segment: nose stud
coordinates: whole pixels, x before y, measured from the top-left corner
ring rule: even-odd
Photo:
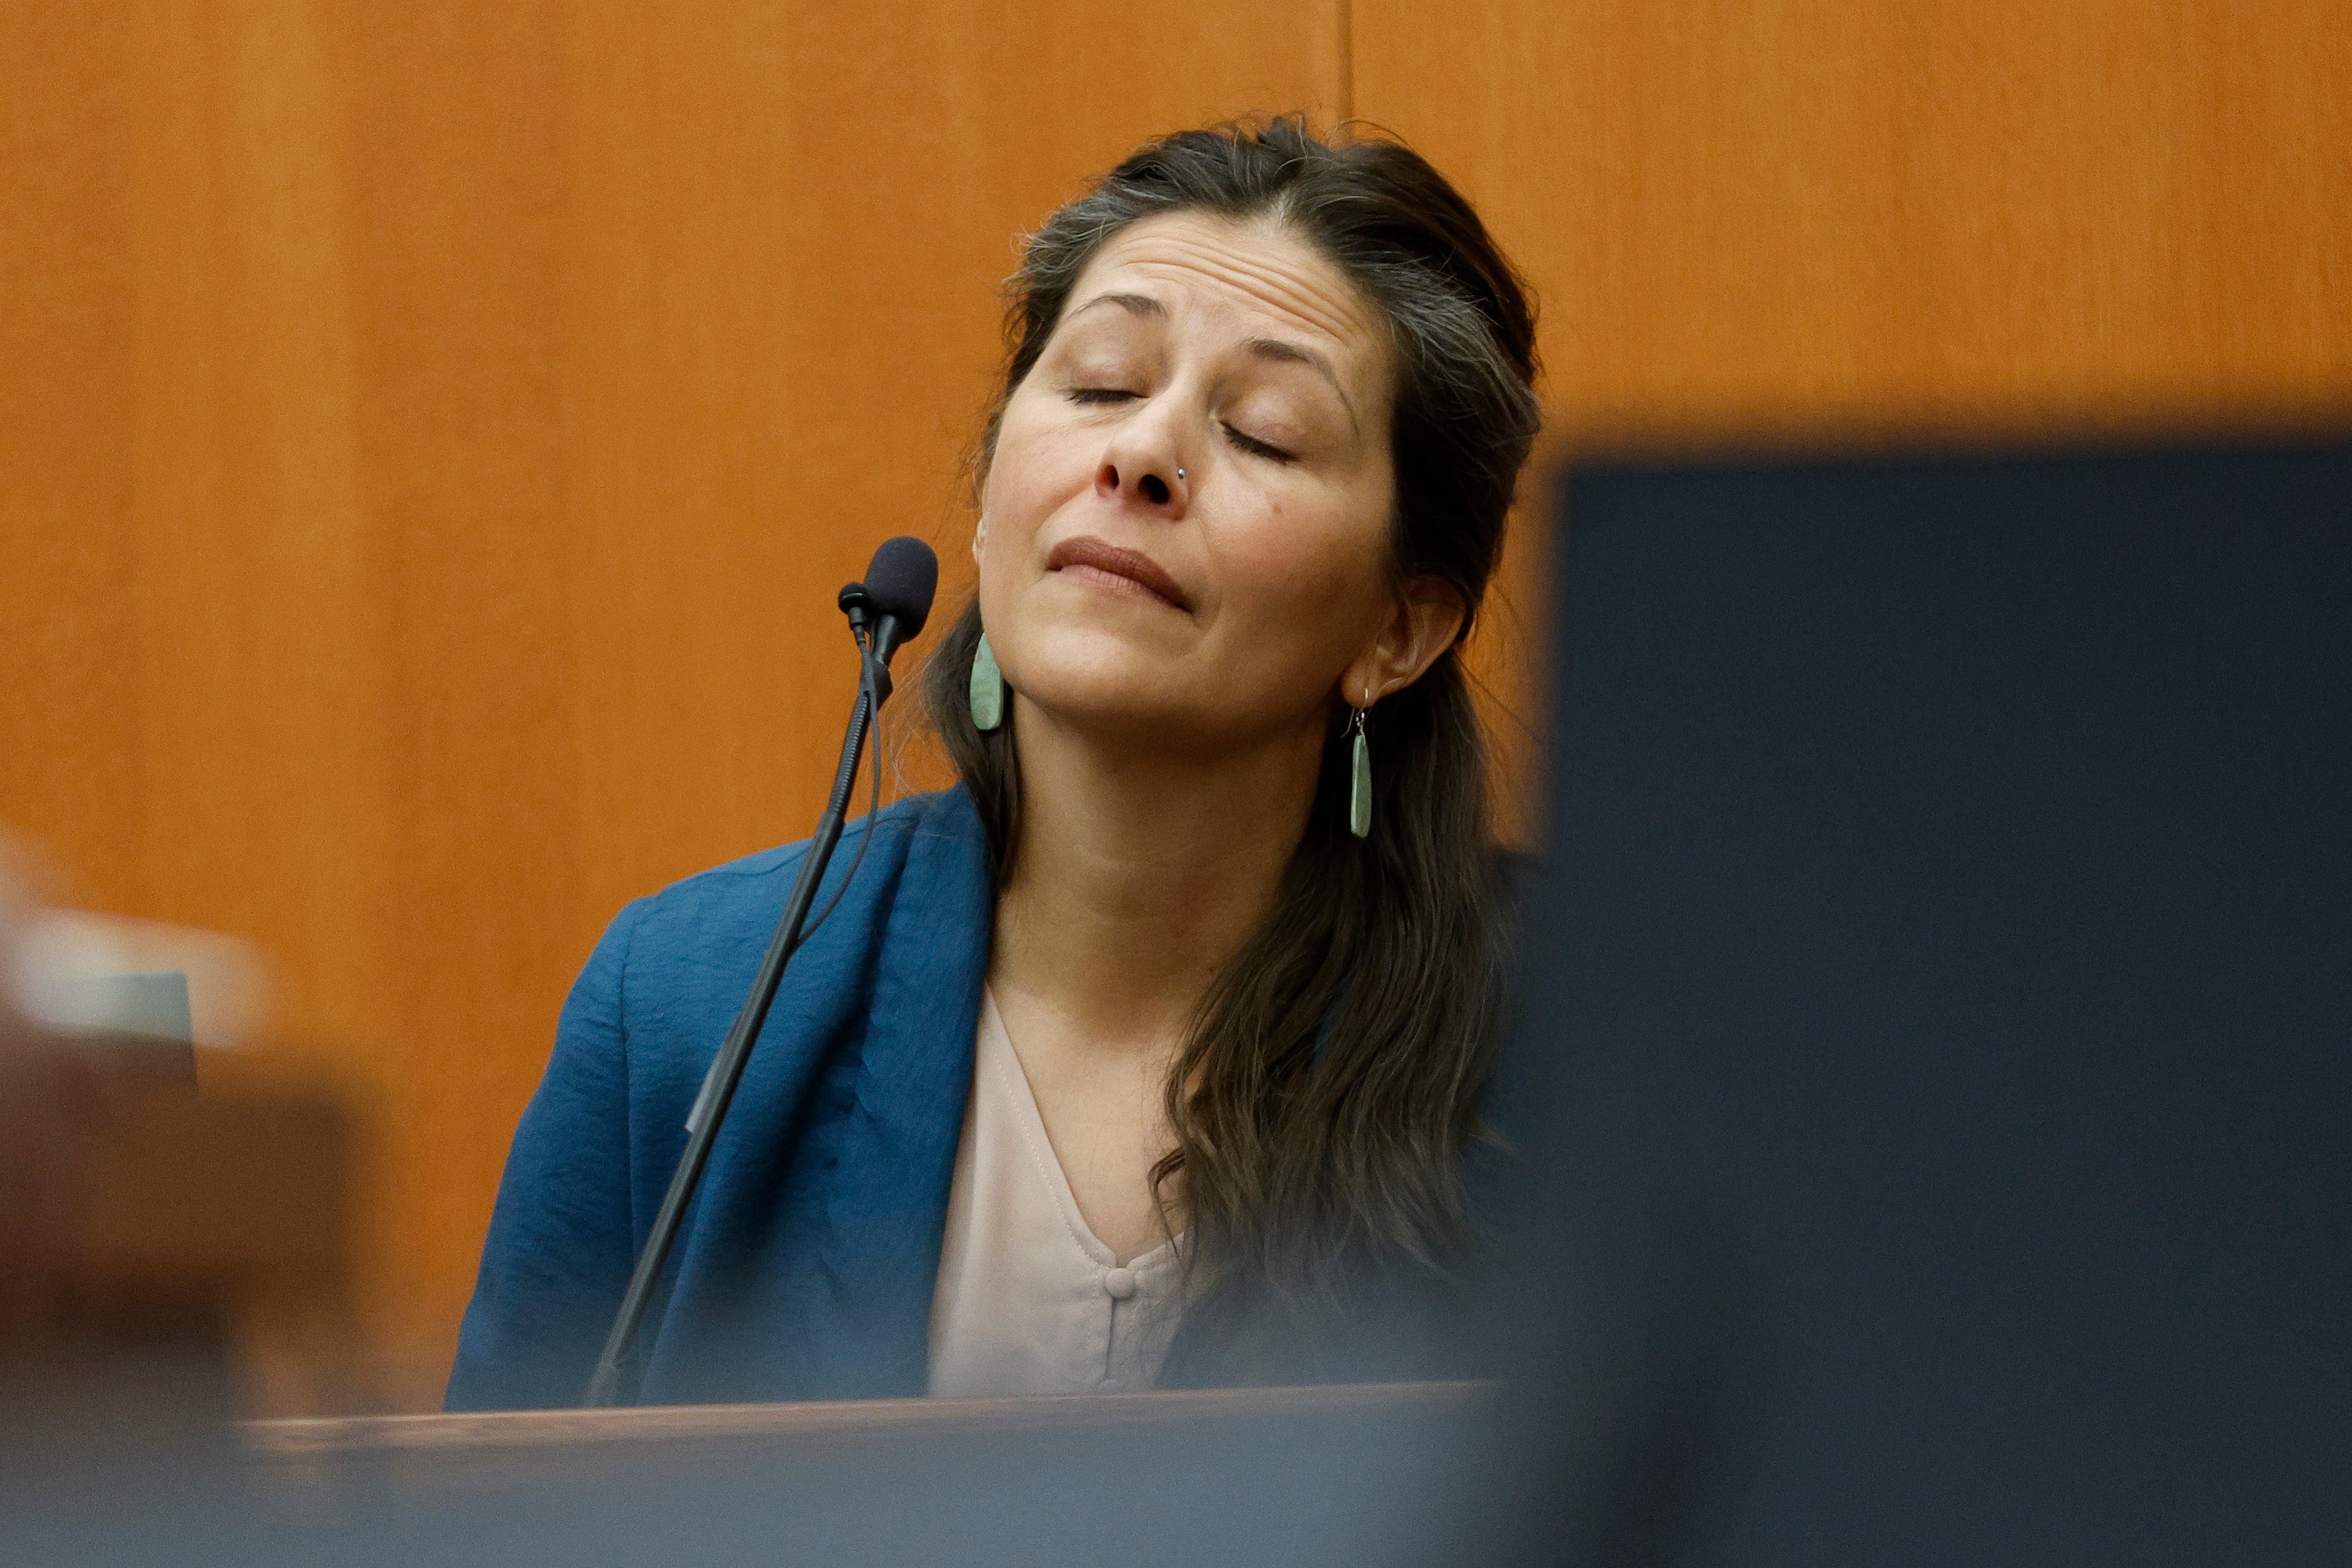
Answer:
[[[1186,470],[1181,467],[1176,470],[1176,476],[1179,480],[1182,480],[1186,478]]]

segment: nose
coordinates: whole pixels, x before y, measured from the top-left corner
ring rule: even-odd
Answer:
[[[1186,443],[1181,420],[1172,409],[1158,405],[1166,400],[1155,400],[1155,405],[1140,412],[1115,433],[1097,468],[1095,482],[1098,496],[1142,507],[1171,517],[1181,517],[1189,498],[1188,478],[1179,455]]]
[[[1097,492],[1107,497],[1118,497],[1140,501],[1150,507],[1181,510],[1186,493],[1188,476],[1185,468],[1129,454],[1120,458],[1107,459],[1098,469],[1096,480]]]
[[[1094,479],[1098,498],[1143,510],[1165,521],[1181,520],[1191,495],[1182,456],[1188,449],[1197,450],[1203,430],[1199,397],[1189,392],[1181,380],[1139,402],[1111,430]]]

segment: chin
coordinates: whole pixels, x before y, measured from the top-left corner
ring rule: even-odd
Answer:
[[[1097,637],[1067,641],[1055,639],[1046,647],[1024,651],[1017,677],[1012,665],[1007,665],[1007,681],[1033,704],[1066,722],[1122,729],[1167,721],[1172,717],[1166,662],[1113,638]]]

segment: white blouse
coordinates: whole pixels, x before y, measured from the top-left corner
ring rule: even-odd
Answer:
[[[954,1172],[931,1318],[929,1392],[935,1396],[1056,1394],[1152,1388],[1177,1322],[1179,1260],[1175,1242],[1165,1243],[1122,1267],[1082,1219],[992,997],[984,995],[977,1037],[973,1082]]]

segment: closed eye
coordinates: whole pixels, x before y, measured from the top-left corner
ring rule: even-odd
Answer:
[[[1249,435],[1230,425],[1223,427],[1229,441],[1240,450],[1273,461],[1287,463],[1295,460],[1297,455]]]
[[[1102,404],[1135,399],[1141,394],[1121,389],[1080,387],[1071,389],[1068,393],[1070,400],[1082,404]]]

